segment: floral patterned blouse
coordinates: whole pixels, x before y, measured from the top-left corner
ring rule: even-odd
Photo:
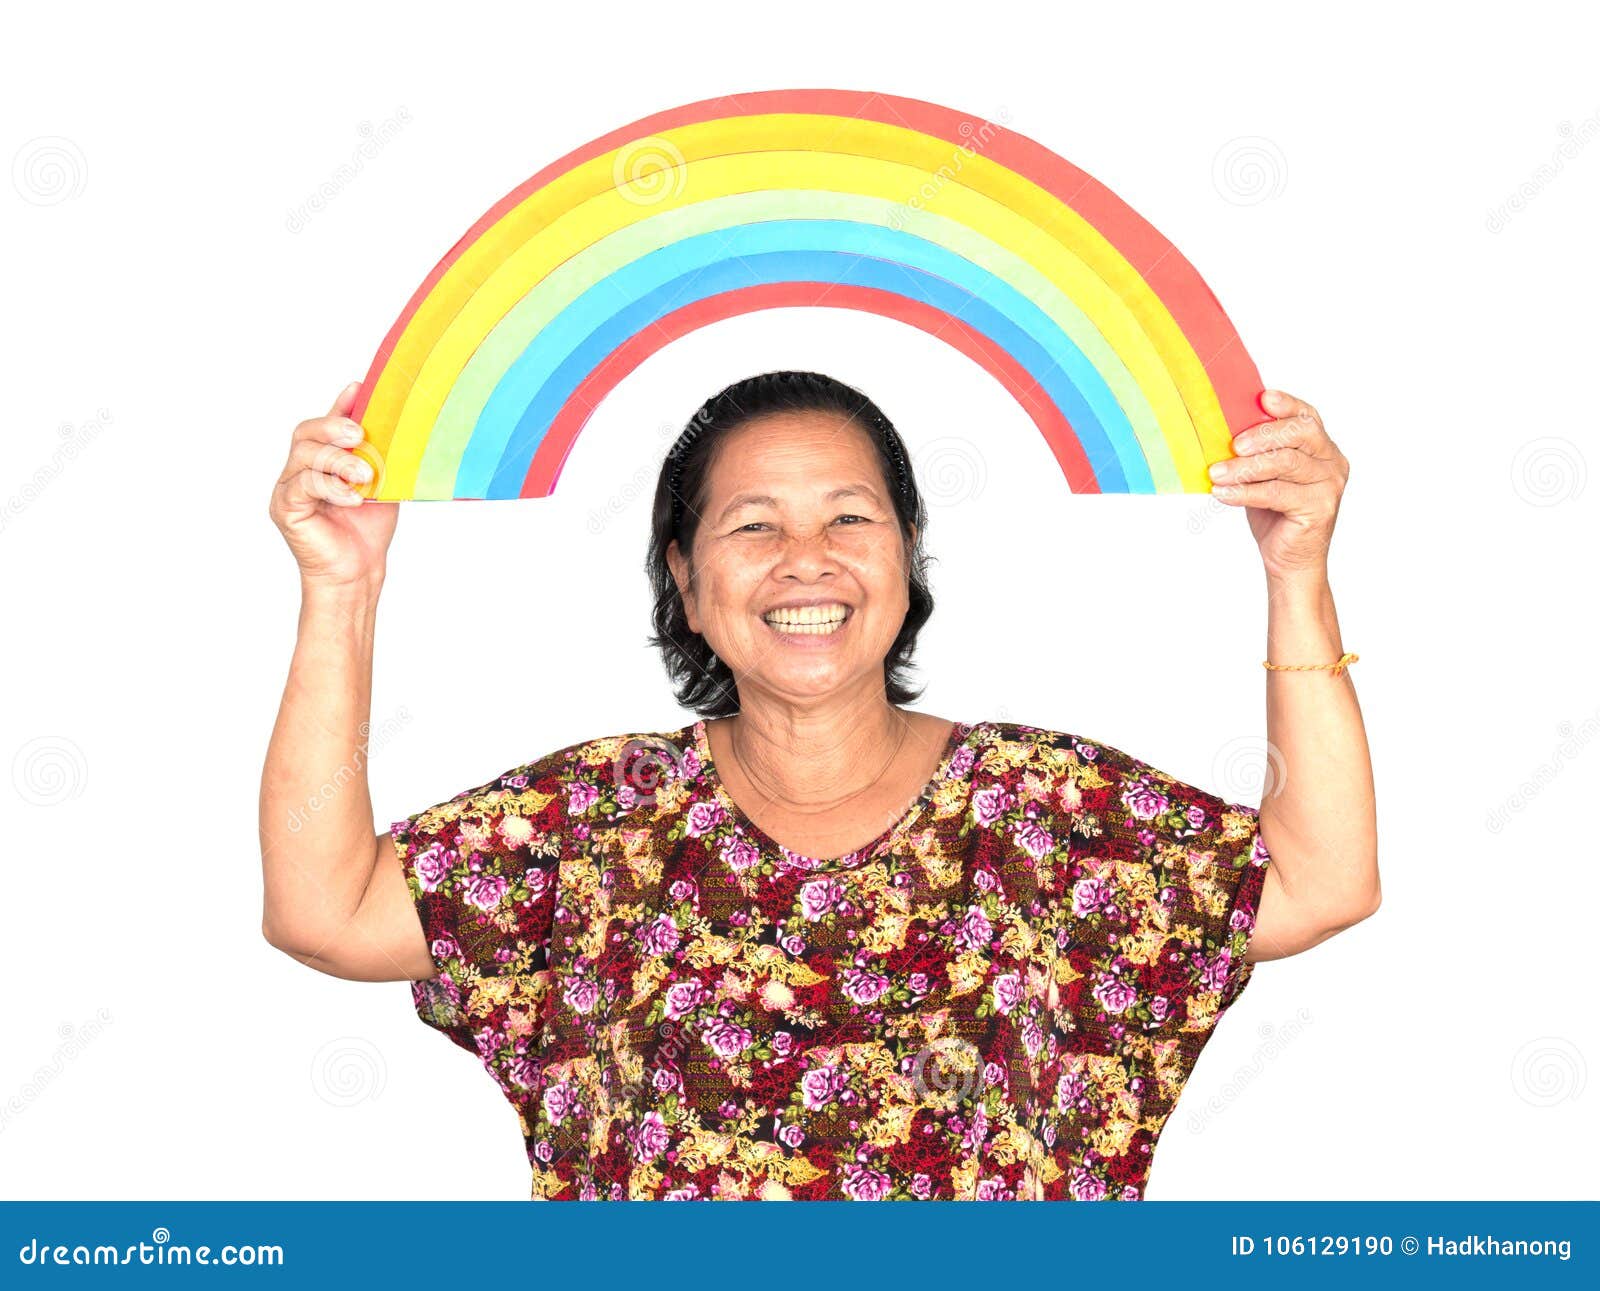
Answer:
[[[1268,865],[1256,808],[1227,803],[1095,740],[1000,720],[954,724],[936,774],[902,818],[871,844],[836,860],[811,859],[780,846],[740,810],[718,778],[702,719],[676,730],[609,736],[560,749],[392,825],[393,837],[438,973],[409,985],[419,1017],[480,1059],[519,1114],[537,1199],[1142,1199],[1159,1133],[1211,1033],[1253,973],[1244,956]]]

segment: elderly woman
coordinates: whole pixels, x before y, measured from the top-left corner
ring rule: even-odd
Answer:
[[[675,729],[613,734],[558,748],[374,833],[364,774],[375,613],[397,507],[364,500],[350,387],[324,416],[299,425],[270,510],[299,563],[303,594],[298,640],[262,783],[265,938],[309,966],[344,979],[409,981],[419,1016],[480,1059],[520,1114],[537,1199],[1142,1199],[1156,1142],[1200,1051],[1261,960],[1296,954],[1371,915],[1380,903],[1370,762],[1327,580],[1326,550],[1348,467],[1309,404],[1274,391],[1264,398],[1272,420],[1237,437],[1235,458],[1211,468],[1219,500],[1244,508],[1264,561],[1269,599],[1267,732],[1287,771],[1259,809],[1225,801],[1087,736],[1000,720],[956,721],[912,709],[905,673],[933,605],[925,577],[923,505],[900,436],[866,396],[818,373],[773,372],[732,385],[702,406],[668,456],[656,490],[649,561],[657,645],[691,723]],[[344,791],[310,818],[297,809],[336,766],[356,769]]]

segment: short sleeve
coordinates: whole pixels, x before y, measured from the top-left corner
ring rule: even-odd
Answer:
[[[1082,1025],[1091,1031],[1147,1038],[1164,1068],[1163,1083],[1173,1099],[1221,1017],[1239,999],[1255,968],[1245,960],[1270,858],[1261,836],[1259,808],[1236,803],[1175,778],[1114,747],[1071,736],[1069,775],[1073,810],[1074,912],[1087,932],[1089,982],[1079,996]]]
[[[436,970],[436,977],[410,983],[417,1016],[484,1060],[507,1087],[530,1085],[549,996],[548,954],[559,867],[568,831],[561,797],[558,760],[552,755],[392,823],[390,831]]]

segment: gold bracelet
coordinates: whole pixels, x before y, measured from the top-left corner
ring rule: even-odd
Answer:
[[[1359,660],[1359,655],[1352,653],[1344,653],[1336,662],[1330,663],[1303,665],[1282,665],[1274,664],[1268,661],[1263,661],[1263,667],[1272,670],[1294,671],[1331,669],[1336,676],[1342,673],[1349,664]]]

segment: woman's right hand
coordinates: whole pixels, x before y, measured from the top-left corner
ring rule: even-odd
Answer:
[[[274,489],[269,511],[298,562],[303,583],[332,586],[382,581],[387,551],[397,523],[398,504],[366,500],[357,489],[371,481],[373,468],[350,450],[362,442],[362,427],[348,416],[361,383],[346,386],[327,415],[301,422],[293,432],[287,464]]]

